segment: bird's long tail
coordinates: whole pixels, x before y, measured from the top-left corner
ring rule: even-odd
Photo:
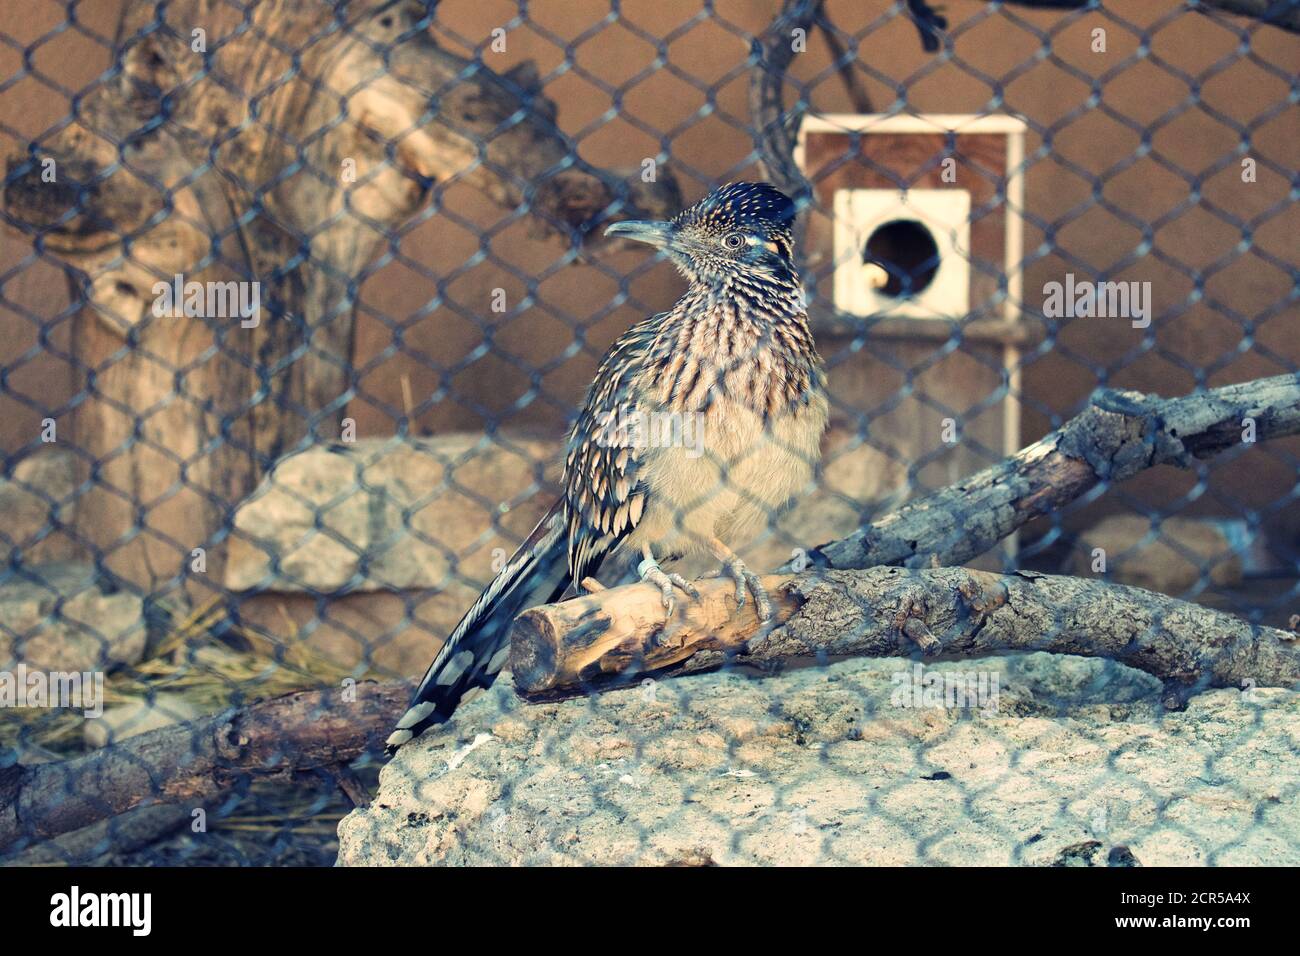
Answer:
[[[489,687],[505,663],[509,652],[508,635],[513,618],[524,609],[557,600],[570,584],[562,501],[555,504],[470,608],[439,651],[416,690],[410,705],[385,743],[390,754],[429,727],[446,721],[471,689]]]

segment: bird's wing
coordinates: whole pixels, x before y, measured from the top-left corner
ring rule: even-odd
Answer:
[[[615,545],[635,528],[643,514],[648,490],[639,475],[644,454],[648,409],[638,383],[661,316],[654,316],[631,328],[610,349],[601,364],[569,438],[564,474],[569,570],[573,582],[580,583]]]
[[[433,660],[386,745],[391,752],[429,727],[447,720],[472,689],[489,687],[509,656],[508,634],[514,617],[524,609],[558,600],[571,582],[577,584],[597,570],[603,558],[640,520],[646,491],[635,477],[641,451],[634,443],[636,436],[617,424],[636,409],[636,384],[653,331],[653,319],[638,325],[621,337],[603,361],[570,436],[562,499],[550,510],[463,617]]]

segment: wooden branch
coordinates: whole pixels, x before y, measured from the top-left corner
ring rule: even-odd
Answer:
[[[818,21],[822,0],[786,0],[781,9],[761,38],[755,40],[753,53],[758,67],[752,75],[749,94],[749,109],[755,133],[755,146],[766,178],[796,200],[811,196],[811,188],[793,158],[801,109],[787,113],[784,101],[786,72],[794,57],[793,30],[802,29],[807,34]]]
[[[528,610],[515,621],[510,665],[518,693],[544,699],[612,685],[646,672],[670,675],[712,667],[729,658],[741,663],[772,664],[794,658],[851,655],[878,657],[911,656],[919,650],[928,658],[972,658],[1011,652],[1041,651],[1110,658],[1165,680],[1171,706],[1202,687],[1300,686],[1300,640],[1291,632],[1253,626],[1233,616],[1141,589],[1085,579],[1023,572],[1007,575],[957,568],[922,570],[875,568],[855,571],[820,571],[764,578],[776,614],[770,626],[761,629],[751,604],[737,614],[732,582],[716,579],[699,580],[700,601],[679,601],[667,624],[657,588],[642,583]]]
[[[1055,511],[1103,482],[1121,482],[1145,469],[1165,463],[1185,467],[1233,447],[1251,448],[1243,442],[1247,418],[1253,423],[1255,441],[1300,434],[1300,372],[1221,387],[1172,399],[1126,391],[1100,391],[1086,410],[1038,442],[963,481],[934,492],[845,537],[808,553],[814,564],[841,569],[891,565],[913,567],[966,564],[1033,519]]]
[[[1004,579],[963,570],[958,580],[937,575],[895,579],[895,570],[875,570],[871,576],[840,578],[827,574],[768,578],[779,628],[752,644],[760,629],[752,612],[736,615],[730,582],[701,581],[701,603],[680,602],[673,620],[665,627],[657,590],[646,585],[618,588],[526,612],[516,621],[511,660],[518,689],[529,696],[561,693],[612,675],[713,666],[728,653],[759,661],[806,653],[895,654],[908,647],[974,655],[998,651],[1036,649],[1113,657],[1173,682],[1230,686],[1242,679],[1288,687],[1296,680],[1294,644],[1284,644],[1286,632],[1251,628],[1236,618],[1135,589],[1029,574]],[[809,553],[817,566],[840,570],[897,566],[920,568],[960,564],[975,557],[1030,520],[1056,510],[1105,480],[1117,483],[1159,463],[1184,466],[1242,444],[1249,427],[1256,441],[1300,433],[1300,372],[1228,386],[1173,399],[1119,391],[1099,392],[1090,408],[1042,440],[969,479],[921,498],[865,528]],[[1000,600],[1002,592],[1021,594],[1021,620],[1035,623],[1041,630],[1006,628],[987,633],[966,614],[953,634],[935,635],[956,626],[942,616],[958,595],[969,593],[975,605]],[[888,640],[870,607],[889,607],[889,586],[907,580],[937,619],[922,616],[929,633],[903,617]],[[815,585],[839,593],[864,593],[883,602],[852,611],[849,604],[817,606],[815,619],[824,621],[824,639],[791,641],[789,636],[816,632],[804,609]],[[1244,650],[1242,643],[1256,633],[1260,647]],[[1122,644],[1106,637],[1117,629],[1128,636]]]
[[[252,776],[273,779],[348,763],[366,751],[377,750],[408,703],[412,685],[405,682],[357,683],[354,702],[345,701],[341,690],[300,692],[253,703],[234,711],[144,733],[92,753],[65,761],[32,765],[16,765],[0,770],[0,852],[20,841],[34,843],[77,830],[138,807],[165,804],[200,805]]]
[[[0,850],[0,866],[107,865],[113,862],[111,858],[149,846],[184,826],[188,826],[193,820],[190,808],[159,804],[142,806],[81,829],[62,834],[52,839],[30,845],[9,855]]]

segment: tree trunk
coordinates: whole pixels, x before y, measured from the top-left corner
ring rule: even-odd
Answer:
[[[429,34],[425,4],[365,0],[341,7],[323,0],[261,0],[244,10],[198,0],[137,0],[126,11],[117,42],[122,68],[85,98],[74,122],[11,163],[5,208],[45,249],[66,261],[89,307],[76,319],[75,358],[84,370],[87,396],[70,425],[85,484],[74,529],[114,576],[142,591],[157,593],[183,580],[192,548],[219,545],[234,507],[278,457],[306,442],[335,438],[355,384],[351,367],[354,285],[380,244],[394,239],[436,186],[455,180],[472,184],[506,206],[528,208],[540,229],[576,242],[599,236],[604,221],[629,216],[663,216],[681,203],[670,177],[653,184],[569,162],[575,150],[554,124],[554,106],[540,95],[535,68],[525,63],[502,75],[439,48]],[[154,316],[155,286],[180,274],[186,282],[242,282],[251,302],[255,282],[259,313],[249,319],[210,308],[178,319]],[[45,158],[56,160],[57,183],[42,180]],[[208,557],[207,574],[220,574],[217,554]]]

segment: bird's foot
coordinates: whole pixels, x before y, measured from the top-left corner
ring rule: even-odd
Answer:
[[[675,573],[665,573],[651,557],[640,561],[637,572],[641,580],[651,583],[659,588],[667,615],[671,615],[674,608],[674,588],[679,588],[695,600],[699,600],[699,591],[680,575]]]
[[[723,571],[735,581],[735,597],[738,608],[744,607],[747,589],[753,596],[759,620],[766,621],[772,617],[772,606],[766,591],[757,575],[749,571],[739,558],[733,558],[724,562]]]

